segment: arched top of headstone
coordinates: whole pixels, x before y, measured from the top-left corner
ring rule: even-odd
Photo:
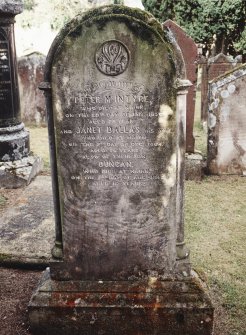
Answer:
[[[233,58],[230,56],[228,56],[222,53],[219,54],[214,57],[210,57],[208,61],[208,64],[217,63],[233,63]]]
[[[162,27],[160,23],[149,13],[136,8],[132,8],[120,5],[111,5],[96,8],[83,13],[79,14],[62,29],[53,42],[47,57],[45,72],[45,81],[49,82],[51,78],[50,77],[53,60],[65,38],[69,35],[71,36],[80,33],[83,25],[87,26],[93,23],[95,23],[103,29],[106,23],[114,18],[129,25],[131,30],[137,29],[136,30],[143,40],[149,40],[150,45],[152,42],[152,32],[155,37],[164,43],[165,43],[170,53],[170,59],[174,64],[176,72],[176,77],[185,78],[184,71],[180,69],[184,68],[182,56],[177,50],[177,47],[175,42]]]
[[[23,1],[21,0],[1,0],[0,3],[0,15],[3,14],[17,15],[23,11]]]
[[[176,40],[182,51],[183,56],[186,64],[194,64],[195,60],[197,59],[198,53],[197,45],[193,39],[185,32],[183,28],[182,28],[175,22],[169,19],[163,23],[163,26],[169,29],[173,34]]]
[[[163,28],[168,37],[168,38],[170,42],[173,46],[173,48],[175,55],[175,64],[177,73],[177,77],[184,79],[186,78],[186,71],[184,59],[181,48],[180,47],[176,40],[175,36],[172,31],[165,26],[163,24]]]
[[[188,35],[182,27],[181,27],[175,22],[170,19],[168,19],[162,24],[167,27],[176,33],[175,34],[175,35],[178,34],[180,35],[180,39],[181,38],[189,39],[191,44],[194,44],[194,47],[197,48],[197,46],[193,39]]]
[[[241,77],[246,75],[246,64],[242,64],[234,68],[215,78],[209,82],[212,86],[210,87],[220,87],[230,83],[231,82],[236,80]]]

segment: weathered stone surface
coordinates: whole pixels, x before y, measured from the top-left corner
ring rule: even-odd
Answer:
[[[52,201],[51,179],[50,176],[38,176],[34,181],[27,186],[14,191],[15,197],[13,202],[9,201],[5,208],[1,211],[0,222],[0,236],[1,240],[0,251],[0,264],[7,266],[11,264],[19,265],[34,266],[48,264],[52,257],[50,251],[55,237],[54,220]],[[13,190],[4,190],[4,195],[11,200]]]
[[[40,53],[34,52],[30,54],[22,57],[18,59],[19,90],[20,92],[20,104],[22,120],[27,124],[30,124],[40,126],[46,124],[46,119],[45,102],[43,98],[43,93],[38,89],[38,85],[40,84],[43,79],[45,61],[46,57]]]
[[[131,334],[193,335],[197,334],[208,335],[212,333],[213,308],[205,292],[198,284],[194,286],[194,279],[190,272],[189,255],[184,242],[183,192],[184,172],[186,95],[190,82],[179,78],[181,61],[176,59],[178,52],[158,22],[148,13],[122,6],[107,6],[78,16],[63,29],[54,42],[48,55],[45,72],[45,81],[41,86],[46,94],[50,137],[56,222],[56,245],[52,255],[57,256],[63,250],[62,259],[51,263],[50,270],[42,281],[29,306],[30,323],[34,334]]]
[[[192,154],[186,154],[185,167],[185,179],[188,180],[196,180],[198,181],[202,179],[204,166],[207,163],[204,163],[203,158],[203,156],[199,153],[196,153]]]
[[[246,174],[246,117],[245,113],[246,103],[246,66],[244,65],[237,68],[216,79],[210,83],[209,113],[208,122],[208,169],[211,174]]]
[[[0,15],[1,13],[6,14],[10,14],[15,15],[20,14],[23,10],[23,0],[1,0],[0,5]]]
[[[24,124],[22,123],[15,126],[4,127],[0,128],[0,162],[3,162],[19,160],[28,156],[30,150],[29,143],[29,132],[24,128]]]
[[[29,156],[18,160],[7,162],[0,162],[0,188],[16,188],[23,187],[29,184],[43,168],[43,162],[41,158],[34,156]]]
[[[94,334],[133,335],[137,334],[144,335],[160,334],[165,335],[203,335],[212,334],[213,326],[213,308],[203,283],[194,272],[190,280],[175,281],[167,280],[162,282],[150,277],[148,281],[129,282],[125,281],[116,282],[112,281],[99,281],[95,282],[85,281],[76,282],[58,281],[51,281],[48,269],[44,274],[40,286],[40,294],[35,293],[29,306],[29,315],[33,323],[33,333],[39,335],[67,335]],[[47,324],[49,325],[48,330],[43,327]]]
[[[195,93],[197,78],[197,65],[196,63],[198,55],[197,46],[193,39],[189,36],[186,33],[181,27],[171,20],[166,20],[163,25],[172,31],[175,37],[183,55],[186,71],[186,76],[189,81],[193,84],[188,90],[187,100],[186,117],[186,152],[192,153],[194,152],[195,140],[193,134],[194,117],[195,107]]]
[[[203,60],[202,68],[201,91],[201,120],[205,122],[207,122],[208,112],[208,93],[209,81],[211,81],[216,78],[222,75],[235,67],[238,63],[230,57],[225,55],[221,53],[222,54],[219,54],[214,57],[209,58],[205,63]]]
[[[61,219],[64,233],[63,239],[64,259],[60,272],[56,269],[54,276],[77,279],[123,279],[143,277],[155,273],[159,279],[175,274],[176,268],[176,189],[177,150],[175,105],[176,101],[176,91],[174,87],[176,79],[174,63],[167,42],[161,28],[151,16],[153,28],[145,24],[150,22],[150,17],[143,12],[134,11],[120,6],[106,8],[102,11],[95,11],[91,19],[82,18],[82,25],[78,18],[62,35],[58,50],[52,60],[52,93],[58,173],[60,201],[63,211]],[[90,35],[96,36],[92,41]]]

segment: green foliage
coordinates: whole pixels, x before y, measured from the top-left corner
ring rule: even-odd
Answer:
[[[225,53],[230,52],[233,56],[237,53],[245,53],[246,34],[245,30],[246,0],[196,0],[198,1],[188,0],[184,1],[180,0],[170,1],[172,0],[144,0],[145,8],[148,10],[161,21],[163,22],[167,19],[173,19],[184,28],[187,32],[196,42],[205,44],[207,49],[211,49],[212,45],[214,44],[216,54],[221,52]]]
[[[78,12],[86,9],[87,5],[80,0],[28,0],[24,0],[24,12],[20,15],[17,16],[17,22],[23,27],[37,27],[41,25],[45,22],[48,23],[53,30],[58,30],[68,21],[75,16]]]
[[[246,54],[246,28],[245,28],[237,42],[234,43],[235,50],[245,56]]]
[[[2,195],[0,195],[0,207],[4,205],[5,204],[7,199]]]
[[[29,11],[34,9],[35,5],[35,0],[24,0],[24,10],[28,10]]]
[[[175,0],[164,0],[166,1],[158,0],[142,0],[143,4],[146,10],[150,12],[158,19],[162,22],[163,22],[168,19],[174,19],[175,11],[174,11],[176,3],[179,1]]]
[[[63,0],[53,0],[53,5],[54,11],[56,14],[53,18],[52,22],[51,23],[51,28],[55,30],[56,30],[60,29],[63,25],[71,19],[79,12],[81,8],[81,4],[80,1],[76,0],[69,0],[71,1]]]

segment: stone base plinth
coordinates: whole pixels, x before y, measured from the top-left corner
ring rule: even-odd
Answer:
[[[29,136],[29,132],[25,128],[23,123],[22,123],[15,126],[11,126],[3,128],[0,128],[0,161],[3,162],[13,161],[20,160],[25,157],[28,157],[30,149]]]
[[[191,154],[186,154],[185,159],[185,179],[188,180],[196,180],[198,181],[202,179],[204,173],[203,172],[204,164],[203,160],[203,156],[199,153],[195,153]]]
[[[11,189],[23,187],[28,185],[42,169],[43,167],[43,163],[42,159],[36,156],[29,156],[19,160],[6,162],[0,162],[0,188],[7,188]]]
[[[204,335],[211,335],[213,327],[213,314],[214,310],[203,283],[195,274],[191,277],[181,281],[175,280],[158,281],[154,278],[149,278],[149,282],[143,281],[105,282],[101,281],[92,282],[88,281],[54,281],[50,279],[49,270],[46,270],[37,290],[32,297],[28,308],[32,334],[37,335],[113,335]]]

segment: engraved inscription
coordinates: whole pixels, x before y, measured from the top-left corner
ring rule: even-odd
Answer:
[[[159,110],[154,107],[154,95],[144,85],[134,82],[119,82],[115,80],[107,81],[103,80],[97,83],[87,82],[83,90],[75,92],[70,98],[69,103],[72,108],[72,113],[65,113],[63,125],[59,132],[63,135],[63,147],[71,147],[76,157],[76,168],[71,172],[70,179],[79,183],[85,181],[89,189],[100,186],[113,187],[117,185],[122,185],[133,188],[146,187],[155,187],[162,184],[158,170],[161,165],[160,158],[154,156],[154,149],[163,150],[163,143],[157,141],[154,135],[159,129],[157,118],[160,114]],[[149,167],[148,160],[155,160],[156,167]]]
[[[111,76],[115,76],[120,74],[124,72],[128,66],[129,60],[129,52],[126,46],[122,43],[116,40],[110,40],[112,41],[107,41],[102,44],[97,51],[95,57],[95,61],[98,68],[102,73]]]

